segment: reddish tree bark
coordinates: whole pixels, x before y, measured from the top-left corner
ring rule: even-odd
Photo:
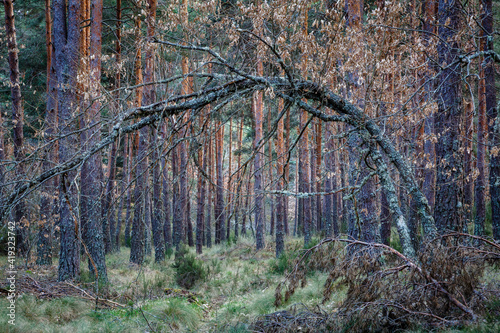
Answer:
[[[299,161],[298,165],[299,192],[303,193],[307,193],[311,192],[311,185],[310,172],[311,168],[309,148],[309,142],[308,115],[305,110],[300,110],[300,118],[298,131],[302,131],[302,136],[299,143]],[[304,237],[304,244],[306,245],[310,242],[312,229],[311,198],[309,197],[299,198],[299,204],[297,225],[298,233],[302,230]],[[304,12],[303,32],[304,36],[308,34],[308,7]],[[307,59],[305,56],[302,62],[302,70],[305,74],[307,71]]]
[[[42,189],[40,209],[40,222],[38,235],[37,250],[37,265],[52,265],[52,230],[54,222],[53,218],[55,211],[57,194],[57,176],[55,178],[44,183]],[[54,138],[57,128],[57,106],[56,91],[57,81],[55,69],[55,56],[53,51],[52,32],[52,24],[50,0],[45,0],[46,41],[47,55],[47,101],[45,119],[45,138],[47,142],[54,140]],[[57,160],[57,144],[50,144],[46,150],[42,168],[46,171],[50,169]]]
[[[441,233],[448,230],[463,231],[463,205],[461,201],[463,197],[463,190],[460,179],[462,175],[462,164],[461,139],[459,133],[459,126],[461,122],[461,104],[462,100],[461,87],[461,64],[453,64],[460,52],[458,43],[455,38],[457,32],[460,28],[460,4],[455,1],[439,0],[439,26],[438,33],[440,40],[438,46],[439,64],[448,64],[445,68],[441,70],[439,77],[439,84],[437,93],[438,111],[435,117],[436,133],[440,133],[436,146],[437,175],[436,180],[436,202],[440,204],[435,206],[434,217],[437,229]]]
[[[232,131],[232,116],[229,122],[229,132],[228,134],[229,138],[228,161],[229,159],[228,168],[228,173],[227,190],[228,194],[227,197],[226,214],[227,218],[226,233],[226,239],[229,240],[230,236],[231,227],[230,222],[232,216],[233,200],[234,198],[232,194],[233,193],[232,188]]]
[[[263,156],[263,150],[260,146],[263,135],[263,94],[260,90],[259,92],[254,93],[252,106],[254,115],[255,126],[254,149],[256,153],[254,159],[254,178],[255,176],[254,184],[255,206],[254,215],[255,213],[256,237],[256,249],[259,250],[265,247],[264,237],[263,204],[264,197],[262,192],[263,188],[262,179],[262,164],[261,160]],[[261,59],[257,59],[257,75],[262,76],[263,74],[263,64]]]
[[[282,117],[278,122],[276,134],[277,134],[276,144],[277,162],[277,180],[276,189],[278,192],[284,190],[284,166],[286,161],[284,147],[284,120]],[[286,222],[285,201],[286,196],[278,194],[276,197],[276,248],[275,250],[277,258],[284,252],[284,237],[285,233],[284,226]],[[283,101],[281,98],[278,103],[278,109],[280,112],[283,108]]]
[[[14,157],[17,163],[16,168],[16,174],[20,176],[24,174],[23,164],[21,162],[24,158],[24,149],[23,145],[24,137],[23,129],[24,123],[24,112],[22,104],[22,100],[20,82],[19,61],[15,23],[13,0],[4,0],[6,36],[8,51],[8,59],[10,74],[10,79],[12,110],[13,136],[14,150]],[[29,241],[26,211],[24,200],[20,200],[14,207],[14,220],[16,224],[16,242],[17,254],[24,257],[28,254],[29,248]]]
[[[224,193],[223,170],[223,148],[224,126],[222,126],[220,120],[217,124],[218,131],[217,131],[215,139],[215,143],[216,175],[217,175],[216,182],[216,194],[215,217],[215,244],[218,244],[225,240],[224,221],[225,223],[224,208]]]

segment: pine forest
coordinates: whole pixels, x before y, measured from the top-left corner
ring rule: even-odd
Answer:
[[[500,117],[497,93],[500,86],[500,2],[489,0],[44,0],[2,0],[6,29],[0,29],[0,325],[1,332],[500,332]]]

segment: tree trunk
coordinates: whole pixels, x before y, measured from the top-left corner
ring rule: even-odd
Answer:
[[[211,223],[213,200],[213,191],[214,193],[213,184],[213,155],[212,132],[212,126],[210,126],[210,133],[208,137],[208,142],[206,143],[208,156],[207,157],[208,180],[207,185],[207,201],[205,219],[205,229],[206,227],[205,236],[206,246],[210,248],[212,245],[212,238]]]
[[[424,144],[424,168],[423,191],[428,201],[432,215],[435,205],[436,168],[436,155],[434,138],[435,134],[435,115],[430,113],[424,120],[424,132],[426,138]],[[429,36],[436,35],[436,25],[438,1],[434,0],[425,0],[423,5],[424,9],[424,30],[423,35],[424,41],[424,45],[430,45]],[[427,96],[426,100],[430,99],[435,89],[433,80],[425,85]],[[433,75],[435,64],[431,61],[427,68],[426,81]]]
[[[278,192],[284,190],[284,166],[286,159],[285,160],[284,141],[284,118],[279,119],[276,133],[277,137],[276,142],[277,164],[277,179],[276,188]],[[284,228],[286,215],[285,210],[285,195],[278,194],[276,198],[276,257],[278,257],[284,252],[284,237],[285,233]],[[278,111],[283,110],[283,101],[281,98],[278,103]]]
[[[148,165],[147,152],[149,133],[148,127],[142,127],[139,132],[139,139],[136,160],[136,182],[134,192],[134,214],[131,231],[131,243],[130,262],[140,265],[143,263],[145,254],[145,216],[146,212],[145,197],[145,192],[147,188],[148,174],[147,169]],[[135,67],[136,84],[140,86],[143,82],[142,69],[142,56],[141,47],[136,48]],[[142,105],[143,91],[142,87],[136,88],[136,106],[139,107]],[[137,17],[135,20],[135,28],[136,40],[139,41],[141,33],[141,23]]]
[[[116,225],[113,192],[114,194],[115,188],[116,162],[117,146],[121,143],[117,142],[114,142],[111,147],[108,159],[108,170],[109,168],[107,179],[103,200],[102,207],[102,216],[103,220],[107,220],[109,227],[109,235],[107,230],[103,230],[104,234],[105,252],[109,253],[113,252],[116,247],[114,234],[116,234]]]
[[[288,160],[291,154],[290,149],[290,108],[288,108],[286,112],[286,119],[285,128],[286,132],[285,139],[285,147],[284,147],[286,155],[287,160],[284,166],[284,190],[288,190],[289,186],[290,178],[290,169]],[[289,201],[287,197],[285,197],[284,201],[284,230],[286,235],[289,235],[289,226],[288,217]]]
[[[228,191],[226,210],[227,221],[226,230],[226,239],[229,240],[230,238],[231,225],[230,222],[233,210],[233,203],[234,197],[232,194],[232,149],[233,151],[232,144],[232,116],[229,122],[229,146],[228,157],[229,161],[228,166],[228,172],[227,193]]]
[[[246,235],[246,229],[247,231],[246,223],[247,217],[250,216],[249,208],[249,204],[251,189],[252,166],[253,165],[250,165],[250,168],[248,174],[248,180],[246,189],[245,202],[242,221],[241,228],[241,233],[242,235]]]
[[[262,164],[261,160],[263,156],[263,150],[261,146],[261,141],[263,137],[263,93],[260,91],[253,94],[253,109],[255,124],[255,128],[254,149],[255,153],[254,162],[255,176],[254,184],[255,206],[256,239],[256,249],[259,250],[265,247],[264,233],[263,206],[264,202],[262,178]],[[263,75],[263,64],[261,59],[257,59],[257,75]]]
[[[52,232],[54,221],[54,208],[56,204],[57,196],[57,176],[55,178],[43,184],[41,197],[40,212],[41,221],[39,227],[37,247],[37,265],[52,265]],[[53,140],[57,130],[57,100],[56,93],[57,81],[55,67],[56,67],[54,49],[52,39],[52,24],[50,0],[45,0],[46,37],[47,57],[47,100],[45,120],[45,138],[48,142]],[[48,171],[57,160],[57,144],[50,144],[45,153],[45,158],[42,165],[44,171]],[[3,160],[2,154],[3,150],[0,153],[0,160]],[[4,147],[0,141],[0,150]],[[3,183],[0,178],[0,185]]]
[[[80,36],[80,0],[54,0],[54,19],[53,23],[54,37],[54,49],[57,67],[57,94],[59,121],[59,127],[61,134],[58,147],[59,163],[64,163],[70,160],[76,147],[76,139],[71,134],[76,128],[75,115],[73,114],[77,100],[76,89],[77,83],[79,46]],[[75,171],[70,171],[62,175],[60,182],[59,198],[60,206],[60,250],[58,276],[59,281],[78,278],[80,269],[80,243],[78,239],[79,232],[79,222],[74,219],[71,211],[76,197],[74,185],[68,188],[67,184],[71,184],[75,177]]]
[[[129,134],[129,139],[127,159],[127,165],[126,182],[127,189],[126,200],[126,204],[125,229],[125,233],[124,238],[126,247],[131,247],[131,223],[132,225],[131,216],[131,209],[132,191],[131,187],[132,177],[133,171],[135,170],[134,155],[133,153],[135,134]]]
[[[206,172],[207,162],[207,152],[208,146],[206,142],[205,142],[202,148],[198,149],[198,165],[202,172],[199,171],[198,170],[197,197],[197,206],[196,229],[196,253],[201,254],[202,250],[204,235],[204,222],[205,202],[206,182],[203,174],[201,173]],[[199,123],[200,127],[202,126],[205,119],[205,117],[200,117]]]
[[[163,203],[164,215],[164,227],[163,232],[166,250],[172,249],[172,243],[173,245],[172,238],[171,223],[172,211],[169,198],[169,181],[168,176],[167,157],[164,157],[163,165],[162,184]]]
[[[495,74],[494,62],[491,56],[486,56],[484,63],[484,67],[486,99],[486,110],[490,147],[498,147],[500,144],[500,121],[498,115],[498,111],[496,97]],[[496,241],[500,241],[500,153],[490,151],[489,180],[491,203],[493,236]],[[485,38],[485,51],[493,51],[493,21],[492,0],[482,0],[483,12],[481,18],[484,40]]]
[[[216,163],[217,183],[216,198],[215,217],[216,221],[215,240],[215,244],[218,244],[225,240],[224,224],[225,220],[224,213],[224,195],[223,168],[223,148],[224,126],[223,127],[219,121],[217,126],[218,130],[216,134],[215,148],[216,154]]]
[[[179,147],[178,146],[173,149],[171,153],[173,185],[173,194],[172,198],[173,210],[172,236],[173,240],[173,245],[177,249],[179,249],[182,238],[182,225],[183,221],[182,206],[180,196],[180,176],[178,156]]]
[[[474,189],[474,200],[476,211],[474,223],[474,234],[481,237],[484,233],[485,213],[485,191],[486,187],[485,166],[485,146],[487,143],[485,140],[486,118],[486,89],[484,68],[482,64],[484,61],[483,57],[480,57],[479,62],[479,73],[478,96],[478,111],[477,134],[477,146],[476,165],[478,173]],[[480,43],[480,50],[484,52],[486,42],[482,37]]]
[[[330,192],[336,189],[337,185],[336,176],[336,165],[337,167],[335,156],[336,153],[333,135],[333,125],[329,123],[325,131],[326,139],[326,144],[325,167],[326,171],[325,192]],[[337,194],[330,194],[324,196],[324,211],[323,209],[325,223],[324,227],[327,238],[328,237],[332,236],[332,232],[335,236],[339,236],[338,219]]]
[[[322,120],[317,119],[315,132],[316,136],[315,157],[315,176],[316,178],[312,180],[315,181],[315,188],[317,193],[323,192],[323,188],[321,172],[322,154]],[[315,209],[317,213],[317,231],[325,231],[323,220],[322,207],[322,196],[318,195],[316,201],[316,205]]]
[[[155,163],[153,170],[153,196],[152,200],[153,206],[153,210],[151,218],[151,226],[153,235],[153,239],[155,251],[155,262],[162,262],[165,257],[165,239],[163,235],[163,229],[164,219],[162,215],[163,209],[163,204],[161,198],[161,163]],[[155,63],[154,59],[155,55],[155,46],[151,41],[155,34],[157,0],[148,0],[147,5],[147,32],[148,42],[146,45],[145,64],[144,81],[147,83],[154,82]],[[154,103],[156,99],[155,89],[153,85],[144,86],[144,103],[149,105]],[[152,129],[153,145],[153,157],[155,161],[159,161],[160,157],[160,149],[158,139],[158,129]]]
[[[243,175],[241,168],[241,156],[242,154],[241,149],[242,143],[243,121],[243,108],[241,111],[240,123],[238,135],[238,162],[237,166],[238,170],[237,175],[237,181],[236,200],[234,208],[235,224],[234,229],[235,235],[235,239],[237,239],[239,235],[239,219],[241,199],[241,190],[243,183]]]
[[[446,66],[439,75],[440,82],[437,93],[438,107],[438,112],[435,116],[436,133],[440,133],[436,146],[437,173],[436,182],[436,201],[440,204],[435,206],[434,217],[438,232],[442,233],[447,230],[462,231],[463,213],[462,193],[463,191],[460,180],[462,173],[462,163],[461,140],[459,130],[459,126],[461,122],[461,103],[462,99],[461,88],[461,65],[458,63],[451,65],[456,59],[459,54],[459,45],[455,39],[456,33],[461,27],[459,17],[461,13],[460,3],[456,1],[439,0],[439,29],[438,34],[441,41],[438,45],[439,64]]]
[[[18,55],[19,51],[17,44],[13,0],[4,0],[5,18],[6,35],[8,50],[8,58],[10,73],[10,80],[12,107],[13,137],[14,149],[14,157],[16,161],[16,174],[21,177],[24,173],[24,168],[21,162],[24,158],[23,136],[24,114],[22,102],[20,82],[19,61]],[[16,246],[18,255],[23,257],[29,254],[29,241],[28,228],[25,203],[24,200],[20,200],[14,207],[14,219],[16,226]]]

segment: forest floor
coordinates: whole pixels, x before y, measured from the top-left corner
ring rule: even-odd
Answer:
[[[205,278],[199,281],[188,291],[176,284],[173,254],[162,264],[155,264],[151,256],[142,267],[129,264],[129,248],[122,247],[120,252],[106,256],[109,281],[106,299],[95,301],[94,285],[89,277],[86,260],[82,262],[82,272],[80,281],[67,282],[57,282],[57,262],[51,267],[43,269],[34,265],[19,265],[16,283],[19,295],[16,302],[15,326],[7,324],[9,302],[3,289],[0,299],[0,332],[158,332],[173,331],[206,332],[218,331],[229,332],[246,332],[259,316],[290,308],[294,304],[313,313],[331,313],[345,297],[345,290],[337,291],[327,303],[322,304],[322,289],[328,274],[320,271],[308,272],[308,284],[303,288],[298,288],[287,304],[280,309],[273,305],[276,286],[284,277],[285,269],[290,266],[295,255],[302,249],[303,239],[288,239],[286,246],[288,255],[276,260],[274,253],[274,245],[269,238],[265,250],[256,252],[253,239],[243,237],[235,244],[221,244],[208,249],[204,247],[204,253],[196,257],[204,262]],[[474,332],[479,331],[488,332],[492,329],[500,329],[500,318],[492,325],[468,327],[465,331]],[[1,255],[0,260],[2,288],[6,288],[7,257]],[[500,269],[495,269],[491,274],[500,274]]]

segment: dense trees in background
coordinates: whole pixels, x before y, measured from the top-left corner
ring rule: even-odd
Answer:
[[[263,249],[272,234],[277,257],[284,251],[284,238],[293,231],[308,244],[316,237],[346,234],[351,238],[394,245],[394,227],[404,254],[414,258],[422,242],[440,233],[459,231],[491,236],[500,241],[500,161],[495,79],[499,58],[495,52],[494,9],[491,0],[474,1],[463,4],[457,1],[344,1],[261,1],[53,0],[40,4],[4,2],[5,14],[3,84],[11,89],[1,94],[0,155],[0,213],[5,230],[7,221],[16,221],[18,255],[48,266],[59,249],[59,280],[78,278],[82,253],[86,258],[92,275],[106,282],[105,254],[130,246],[130,262],[141,265],[154,250],[155,261],[162,262],[170,248],[191,245],[201,254],[204,246],[232,241],[243,235],[255,237],[256,250]],[[36,44],[43,31],[46,44]]]

